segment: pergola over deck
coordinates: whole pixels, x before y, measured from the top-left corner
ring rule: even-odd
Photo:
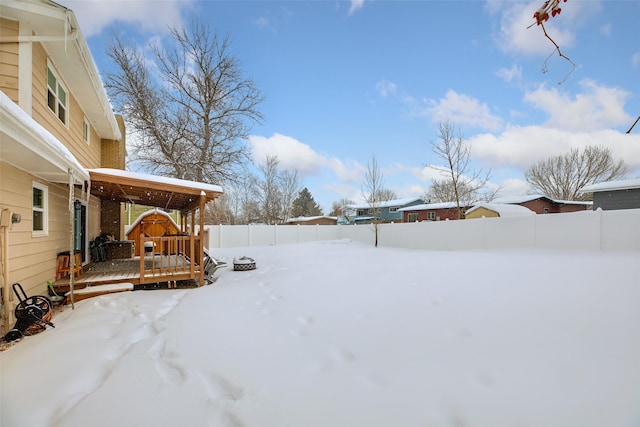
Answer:
[[[223,193],[222,188],[216,185],[114,169],[89,169],[91,184],[90,194],[104,200],[140,204],[148,206],[180,211],[183,220],[181,224],[183,235],[158,237],[140,236],[140,245],[150,241],[153,248],[152,257],[155,253],[167,255],[187,254],[190,259],[189,265],[145,266],[144,254],[140,258],[140,283],[199,279],[200,284],[204,283],[204,269],[202,268],[204,259],[204,245],[202,234],[204,227],[204,210],[206,203],[212,201]],[[200,233],[196,236],[195,217],[199,210],[199,227]],[[187,234],[185,219],[191,216],[191,227]]]

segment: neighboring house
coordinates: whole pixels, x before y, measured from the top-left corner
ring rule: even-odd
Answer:
[[[400,209],[403,215],[403,222],[415,222],[430,221],[451,220],[455,220],[459,219],[459,211],[455,202],[440,202],[436,203],[418,204],[413,206]],[[472,206],[461,206],[461,210],[465,211]]]
[[[292,225],[337,225],[337,217],[327,216],[313,216],[311,217],[303,217],[291,218],[285,223]]]
[[[517,205],[494,203],[479,203],[465,212],[465,219],[500,217],[504,217],[529,216],[534,215],[536,213],[525,207]]]
[[[385,222],[403,222],[403,216],[402,209],[421,204],[425,201],[418,196],[413,198],[407,198],[378,202],[374,204],[369,203],[357,205],[348,205],[343,208],[343,214],[349,224],[369,223],[374,221]]]
[[[637,209],[640,208],[640,178],[636,179],[631,179],[603,182],[586,186],[580,190],[584,193],[593,193],[593,210],[600,208],[604,210]]]
[[[519,205],[525,207],[538,214],[557,213],[564,213],[588,210],[592,210],[592,202],[588,201],[573,201],[555,200],[543,195],[523,195],[519,196],[516,196],[497,198],[491,201],[491,203],[508,204]]]
[[[12,283],[20,283],[28,295],[46,294],[48,281],[55,281],[59,252],[76,250],[80,255],[79,262],[86,264],[90,259],[89,242],[102,234],[108,234],[117,240],[124,237],[123,214],[125,201],[178,210],[184,215],[191,213],[191,230],[195,229],[195,210],[222,193],[221,187],[125,172],[125,132],[122,118],[114,114],[74,12],[52,1],[44,0],[19,1],[1,0],[0,5],[0,233],[2,260],[1,282],[3,331],[12,326],[13,310],[18,301],[11,290]],[[203,254],[202,238],[189,236],[191,247]],[[154,275],[143,276],[139,280],[158,280]],[[201,274],[199,269],[192,269],[190,275]],[[69,278],[67,288],[73,283]]]

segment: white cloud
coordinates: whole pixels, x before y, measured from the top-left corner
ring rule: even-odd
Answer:
[[[517,65],[513,65],[510,69],[502,68],[497,71],[496,74],[499,78],[506,82],[506,83],[519,85],[522,79],[522,67]]]
[[[505,52],[514,52],[527,55],[548,55],[554,48],[550,41],[544,36],[542,27],[536,25],[533,16],[534,12],[539,9],[542,3],[540,0],[534,0],[526,3],[507,1],[490,1],[489,11],[500,13],[499,29],[495,35],[496,44]],[[549,35],[562,49],[571,47],[575,39],[575,35],[570,24],[573,22],[573,17],[581,7],[578,2],[573,2],[568,6],[563,8],[562,14],[548,20],[544,25]]]
[[[436,122],[448,120],[458,125],[462,126],[466,125],[486,129],[492,131],[496,131],[502,128],[502,119],[492,114],[488,105],[476,99],[466,95],[460,94],[453,90],[449,90],[443,99],[435,100],[427,99],[422,102],[427,105],[417,114],[426,116]]]
[[[272,23],[270,18],[266,16],[261,16],[253,20],[254,25],[260,29],[271,29],[272,27]]]
[[[439,166],[427,165],[427,166],[411,168],[411,172],[412,176],[421,181],[429,183],[433,180],[436,179],[436,180],[441,179],[446,172],[444,168]]]
[[[574,148],[582,149],[587,146],[600,145],[610,149],[615,159],[623,159],[629,167],[631,173],[640,171],[640,135],[626,134],[609,129],[587,132],[580,132],[561,130],[538,126],[510,127],[498,135],[482,134],[471,137],[469,141],[472,148],[472,157],[482,161],[494,168],[504,166],[514,166],[524,170],[539,161],[554,156],[563,155]]]
[[[634,68],[636,68],[640,66],[640,51],[638,51],[634,53],[631,58],[631,63]]]
[[[380,80],[376,85],[376,89],[378,93],[379,93],[381,97],[385,98],[390,95],[396,93],[397,89],[397,85],[394,83],[387,80]]]
[[[341,180],[347,182],[361,182],[366,168],[357,162],[349,160],[347,164],[335,157],[329,158],[315,151],[308,145],[303,143],[292,137],[276,133],[272,137],[250,136],[249,141],[252,147],[252,156],[255,163],[263,163],[267,155],[278,157],[280,169],[289,170],[296,170],[302,175],[315,175],[324,169],[329,169]]]
[[[85,0],[68,0],[64,2],[65,6],[74,11],[85,36],[89,37],[98,34],[106,27],[115,21],[139,25],[142,29],[150,31],[159,30],[164,30],[169,26],[180,25],[185,8],[191,8],[193,0],[171,0],[155,1],[151,3],[147,1],[125,1]]]
[[[508,178],[502,182],[500,191],[498,197],[517,196],[528,194],[530,186],[526,180],[514,178]]]
[[[547,113],[549,117],[545,125],[554,128],[579,132],[601,129],[625,125],[633,119],[624,110],[624,103],[630,94],[618,88],[601,86],[591,80],[584,79],[579,83],[584,91],[573,98],[556,88],[548,89],[543,85],[536,90],[525,94],[524,101]]]
[[[354,13],[359,9],[361,9],[364,5],[365,0],[351,0],[351,4],[350,6],[349,13],[350,15]]]

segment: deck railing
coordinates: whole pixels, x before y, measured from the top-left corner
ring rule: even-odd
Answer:
[[[151,237],[140,234],[140,241],[140,280],[140,284],[158,282],[196,279],[200,274],[201,261],[199,256],[202,240],[200,235],[167,235],[160,237]]]

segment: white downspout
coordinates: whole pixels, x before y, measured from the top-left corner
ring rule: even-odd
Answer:
[[[69,242],[70,254],[69,258],[70,272],[69,276],[70,292],[70,296],[72,309],[75,309],[74,290],[75,262],[74,245],[74,216],[75,212],[74,205],[74,195],[75,173],[70,167],[68,170],[69,176],[69,209],[70,223]]]

